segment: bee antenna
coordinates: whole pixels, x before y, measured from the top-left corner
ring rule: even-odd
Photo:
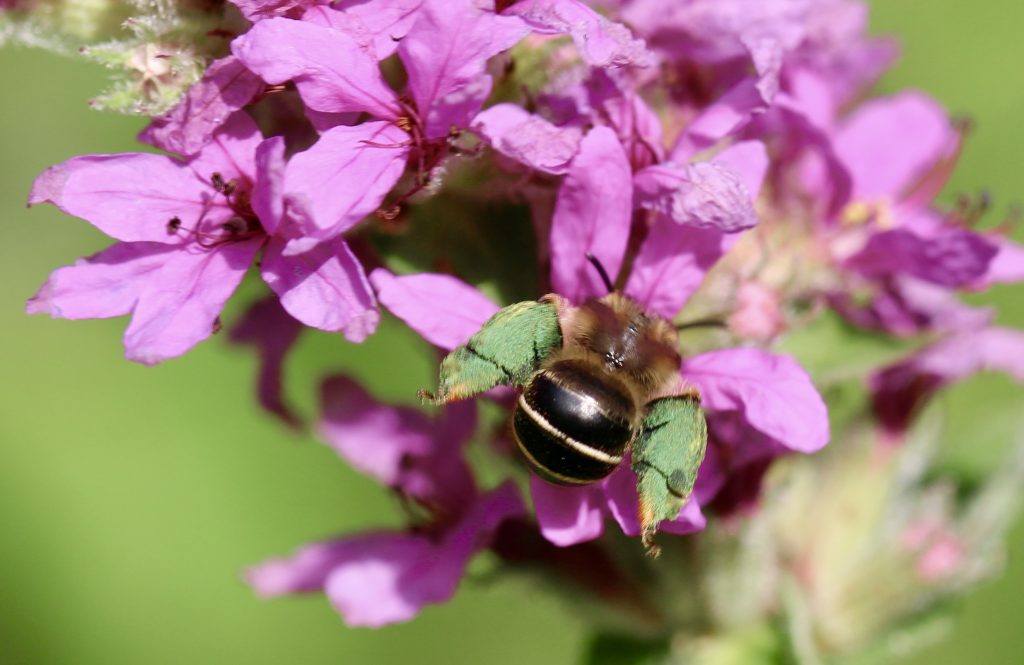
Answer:
[[[705,327],[712,327],[725,328],[726,324],[724,320],[713,318],[705,318],[679,323],[675,325],[676,330],[679,331],[687,329]]]
[[[588,261],[592,264],[599,274],[609,293],[615,291],[614,286],[608,274],[603,265],[597,257],[591,253],[587,252],[585,256]]]

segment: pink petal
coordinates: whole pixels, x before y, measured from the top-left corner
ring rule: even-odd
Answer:
[[[282,375],[284,359],[299,337],[303,327],[282,308],[277,296],[269,295],[250,306],[229,331],[229,337],[232,343],[250,345],[254,347],[259,355],[259,371],[256,385],[257,399],[261,407],[278,417],[289,426],[298,427],[301,423],[300,418],[284,400]]]
[[[187,162],[189,166],[199,179],[207,183],[212,182],[212,175],[217,172],[225,181],[234,180],[251,185],[255,172],[255,153],[263,138],[254,120],[246,112],[238,111],[228,117],[224,124],[217,129],[200,151]],[[209,194],[214,195],[211,183]]]
[[[409,150],[407,134],[391,123],[376,121],[354,126],[339,126],[327,131],[311,148],[292,157],[288,163],[285,174],[285,206],[298,226],[310,238],[329,239],[349,229],[378,208],[404,170]]]
[[[846,266],[871,278],[880,278],[895,274],[905,274],[949,288],[963,286],[982,278],[989,269],[989,264],[1000,250],[983,235],[967,230],[947,228],[933,237],[922,237],[905,229],[894,229],[873,234],[863,249],[846,261]]]
[[[317,7],[309,11],[303,16],[303,20],[337,29],[350,35],[359,45],[373,53],[378,60],[383,60],[395,53],[400,42],[406,35],[416,19],[418,11],[425,0],[375,0],[347,4],[337,9],[330,9],[324,6]]]
[[[636,475],[625,461],[621,466],[612,473],[603,483],[608,511],[619,525],[625,535],[633,537],[640,535],[640,524],[638,516],[638,497],[636,489]],[[658,526],[659,531],[681,535],[702,530],[706,525],[706,520],[695,498],[691,498],[683,507],[675,519],[663,522]]]
[[[255,74],[251,72],[233,55],[212,62],[202,79],[191,87],[179,103],[164,115],[154,118],[139,136],[139,140],[167,151],[189,156],[198,152],[210,139],[213,132],[234,112],[249,104],[264,87],[262,80]]]
[[[271,236],[276,232],[284,214],[283,192],[285,167],[285,151],[286,147],[284,137],[276,136],[261,142],[255,151],[254,162],[255,180],[251,197],[251,206],[266,233]]]
[[[650,311],[664,318],[671,320],[678,314],[686,301],[703,281],[706,273],[725,253],[727,236],[717,230],[679,225],[664,217],[657,217],[654,222],[635,260],[625,292]]]
[[[686,127],[670,153],[669,159],[678,162],[687,162],[697,153],[713,145],[723,138],[739,131],[757,114],[762,113],[767,107],[753,80],[744,79],[727,92],[713,104],[705,109],[692,121]]]
[[[496,528],[506,519],[522,514],[524,508],[513,485],[505,484],[482,498],[439,542],[433,543],[423,537],[381,534],[364,537],[359,550],[337,565],[326,581],[326,592],[332,603],[349,625],[374,627],[411,619],[424,605],[444,602],[452,597],[473,554],[487,544]]]
[[[990,235],[985,238],[995,244],[998,252],[989,263],[985,275],[977,282],[971,285],[974,288],[984,288],[991,284],[1004,283],[1010,284],[1024,281],[1024,246],[1003,237],[994,235]]]
[[[714,157],[713,161],[727,167],[737,175],[751,197],[751,202],[756,201],[767,173],[769,164],[769,160],[765,146],[761,141],[740,141],[722,150]]]
[[[678,223],[704,228],[712,228],[727,233],[734,233],[756,225],[757,219],[751,195],[739,175],[725,163],[716,160],[679,165],[671,163],[658,164],[641,170],[633,179],[637,204],[644,208],[655,211]]]
[[[36,180],[29,198],[29,205],[48,202],[69,214],[84,218],[109,236],[126,242],[149,241],[165,243],[178,242],[178,238],[168,233],[168,222],[177,217],[185,228],[194,228],[205,214],[203,199],[211,193],[208,186],[201,182],[185,164],[166,156],[151,154],[129,153],[117,155],[97,155],[76,157],[47,169]],[[219,203],[205,216],[227,218],[230,212],[225,205]]]
[[[332,332],[343,332],[348,342],[362,342],[375,330],[380,317],[373,294],[362,267],[342,238],[324,242],[301,254],[290,256],[283,256],[284,240],[275,237],[269,243],[262,262],[261,273],[265,281],[279,296],[283,307],[295,318],[308,326]]]
[[[425,273],[405,276],[396,276],[386,270],[378,268],[371,273],[370,278],[380,301],[385,307],[431,343],[448,351],[466,342],[500,308],[479,291],[458,279],[447,275]]]
[[[459,91],[480,78],[489,58],[509,48],[527,34],[527,28],[517,19],[483,11],[471,0],[425,0],[416,21],[398,47],[400,56],[409,76],[408,88],[424,123],[427,137],[447,136],[450,126],[465,127],[479,109],[479,104],[459,103],[445,97],[459,96]],[[472,95],[471,99],[483,103],[479,95]]]
[[[146,282],[167,260],[169,255],[177,250],[171,245],[141,242],[137,243],[118,243],[99,253],[53,272],[48,280],[26,304],[28,314],[47,313],[56,318],[74,319],[107,318],[130,314]]]
[[[847,120],[834,140],[836,154],[853,177],[853,196],[857,199],[873,201],[883,198],[897,200],[940,159],[948,155],[957,143],[957,137],[943,109],[931,99],[918,92],[906,92],[899,95],[865,103]]]
[[[163,266],[154,272],[139,291],[131,322],[125,333],[126,354],[129,359],[151,365],[182,354],[212,334],[224,304],[237,287],[262,244],[262,238],[226,244],[213,249],[205,249],[194,244],[182,247],[168,256]]]
[[[581,131],[574,127],[558,127],[514,104],[505,103],[493,106],[476,115],[473,121],[473,129],[486,139],[499,152],[533,169],[561,176],[568,171],[570,162],[579,150]]]
[[[272,597],[292,593],[317,591],[323,589],[329,575],[335,566],[351,557],[354,550],[358,551],[361,545],[360,541],[353,539],[342,540],[306,545],[297,551],[290,559],[278,558],[268,560],[261,564],[248,569],[244,576],[247,583],[262,597]],[[405,536],[410,542],[419,540],[412,536]]]
[[[250,31],[232,42],[232,51],[246,66],[272,85],[293,80],[304,102],[314,110],[328,112],[364,111],[379,118],[394,119],[401,115],[397,97],[381,76],[376,58],[360,47],[352,37],[341,31],[307,22],[276,18],[258,22]]]
[[[604,520],[602,508],[604,501],[600,487],[591,486],[577,487],[560,487],[531,475],[530,482],[531,492],[537,519],[542,535],[553,544],[564,547],[598,538],[603,532],[603,524]]]
[[[789,449],[801,452],[813,452],[823,447],[829,440],[828,412],[823,400],[805,370],[792,358],[752,348],[726,349],[701,354],[684,360],[682,371],[683,377],[697,386],[701,393],[703,407],[710,411],[738,411],[752,427],[773,438]]]
[[[333,376],[323,382],[321,389],[321,418],[318,428],[319,436],[356,469],[390,487],[398,487],[403,471],[403,466],[408,456],[426,456],[433,448],[431,420],[417,409],[394,407],[379,403],[352,380],[341,376]]]
[[[552,222],[551,236],[552,284],[555,291],[575,302],[580,302],[587,297],[603,295],[607,290],[585,256],[590,253],[598,258],[613,280],[619,271],[629,234],[632,214],[632,174],[625,151],[612,130],[604,126],[592,129],[582,141],[581,146],[559,191]]]
[[[608,20],[583,3],[576,0],[520,0],[507,9],[504,14],[520,16],[534,31],[544,34],[570,34],[584,62],[591,66],[617,68],[631,65],[645,67],[655,63],[654,55],[647,48],[643,39],[635,38],[626,26]]]

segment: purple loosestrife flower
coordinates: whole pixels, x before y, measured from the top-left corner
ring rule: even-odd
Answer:
[[[755,445],[765,460],[786,449],[812,453],[828,441],[828,425],[824,404],[804,371],[792,359],[756,349],[723,349],[684,359],[679,385],[693,385],[703,394],[703,405],[710,415],[712,445],[722,448],[722,456],[734,457],[733,449]],[[556,292],[577,303],[605,292],[585,258],[588,253],[598,257],[611,274],[617,274],[623,261],[633,220],[632,172],[624,149],[612,129],[597,126],[583,138],[558,193],[550,232],[551,282]],[[679,223],[661,214],[636,254],[624,292],[659,317],[673,318],[716,258],[714,250],[707,252],[699,240],[694,246],[691,236],[713,236],[709,243],[720,249],[722,232]],[[447,350],[465,342],[498,307],[455,278],[433,275],[394,276],[379,269],[370,278],[384,306],[433,343]],[[599,537],[606,515],[615,519],[627,535],[639,534],[635,482],[628,464],[624,464],[603,482],[583,488],[560,488],[533,477],[531,484],[538,522],[545,537],[557,545],[569,545]],[[700,506],[725,482],[702,469],[695,495],[676,521],[663,526],[666,531],[684,533],[704,527]],[[719,436],[716,417],[737,420],[757,437]],[[750,194],[745,206],[732,206],[732,215],[746,216]],[[438,315],[450,310],[460,312],[458,319]],[[702,207],[688,214],[699,221]],[[732,202],[725,196],[721,209],[728,209]]]
[[[428,515],[426,521],[406,531],[379,531],[306,546],[289,559],[273,559],[247,571],[247,581],[263,596],[322,590],[350,626],[379,626],[411,619],[424,605],[447,601],[454,593],[471,556],[484,546],[501,523],[524,512],[521,499],[510,483],[485,493],[478,489],[461,450],[475,429],[475,404],[455,405],[432,420],[418,410],[381,405],[351,380],[338,376],[323,382],[320,436],[354,467],[423,507]]]
[[[31,314],[45,312],[60,318],[101,318],[133,314],[124,338],[128,358],[150,364],[183,354],[215,331],[221,309],[262,249],[261,273],[289,313],[304,324],[329,331],[342,331],[350,341],[361,341],[375,329],[379,315],[361,267],[340,235],[314,244],[306,252],[291,254],[284,252],[295,228],[285,210],[280,191],[288,186],[283,141],[279,137],[263,140],[251,118],[240,112],[231,116],[199,153],[185,161],[161,155],[139,153],[77,157],[47,170],[36,180],[29,203],[50,202],[69,214],[80,216],[120,242],[101,253],[55,272],[26,307]]]

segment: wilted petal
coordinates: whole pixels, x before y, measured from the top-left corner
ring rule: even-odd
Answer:
[[[324,0],[230,0],[233,4],[239,7],[245,17],[253,22],[276,17],[287,16],[296,17],[302,14],[305,9],[318,4]]]
[[[752,348],[713,351],[686,359],[683,364],[683,377],[697,386],[701,394],[703,407],[710,411],[739,411],[750,425],[790,449],[801,452],[813,452],[823,447],[829,440],[829,426],[826,406],[805,370],[792,358]]]
[[[390,487],[399,487],[403,471],[403,464],[409,456],[427,456],[432,450],[432,423],[425,413],[416,409],[390,406],[378,402],[352,380],[341,376],[334,376],[325,380],[321,388],[321,418],[318,429],[320,437],[356,469]]]
[[[294,82],[304,102],[316,111],[333,112],[364,111],[381,118],[396,119],[401,113],[396,94],[387,85],[381,76],[376,58],[358,45],[352,37],[342,31],[304,21],[275,18],[258,22],[251,30],[232,42],[233,53],[249,68],[271,84]]]
[[[193,85],[179,103],[167,113],[154,119],[139,136],[139,140],[167,151],[189,156],[199,151],[210,139],[213,133],[231,114],[249,104],[264,87],[263,81],[255,74],[250,71],[233,55],[212,62],[200,81]]]
[[[358,0],[352,3],[346,3],[337,9],[332,9],[322,6],[308,12],[303,16],[303,20],[331,27],[347,33],[359,44],[373,53],[378,60],[383,60],[392,55],[415,21],[418,11],[425,0]]]
[[[48,280],[26,304],[28,314],[46,313],[55,318],[75,319],[106,318],[129,314],[133,309],[144,286],[177,249],[173,246],[160,243],[118,243],[103,251],[87,258],[78,260],[74,265],[58,269],[51,274]]]
[[[836,155],[852,175],[854,199],[871,201],[885,198],[896,200],[934,165],[955,147],[958,138],[943,109],[931,99],[918,92],[906,92],[892,97],[871,101],[862,105],[841,128],[834,140]]]
[[[998,248],[981,234],[959,229],[949,229],[932,237],[922,237],[905,229],[894,229],[872,235],[865,247],[846,262],[847,267],[856,270],[869,277],[876,278],[896,274],[905,274],[950,288],[966,285],[980,278],[987,272],[989,264],[998,252]]]
[[[276,296],[270,295],[258,301],[248,308],[241,318],[228,332],[232,343],[253,346],[259,355],[259,370],[256,388],[258,402],[267,411],[277,416],[288,425],[297,427],[301,420],[285,401],[282,376],[284,359],[303,329],[302,325],[285,311]]]
[[[522,513],[523,506],[513,485],[507,483],[480,499],[465,516],[438,541],[432,542],[425,537],[390,534],[379,534],[363,537],[347,558],[338,562],[326,583],[326,592],[333,605],[351,626],[378,626],[404,621],[413,617],[424,605],[445,602],[453,595],[473,554],[485,546],[498,526],[507,519]]]
[[[635,261],[625,292],[650,311],[670,320],[678,314],[686,301],[701,284],[707,271],[725,254],[728,236],[714,229],[679,225],[661,215],[654,221]]]
[[[658,212],[678,223],[733,233],[750,228],[758,223],[751,196],[739,175],[724,162],[708,161],[681,165],[666,163],[647,167],[636,174],[634,181],[637,202],[641,207]]]
[[[445,350],[450,350],[466,342],[500,308],[478,290],[456,278],[448,275],[424,273],[404,276],[396,276],[386,270],[378,268],[371,273],[370,278],[381,304],[431,343]]]
[[[531,475],[530,481],[531,491],[537,519],[541,533],[550,542],[559,546],[568,546],[595,539],[602,534],[604,518],[602,507],[604,503],[603,492],[600,487],[591,486],[577,487],[560,487]]]
[[[632,173],[625,151],[612,130],[606,127],[595,127],[586,136],[559,191],[553,217],[550,241],[552,266],[552,284],[555,291],[575,302],[580,302],[588,296],[603,295],[607,290],[586,257],[589,252],[598,258],[613,280],[620,268],[629,233],[632,213]]]
[[[629,65],[645,67],[654,63],[655,57],[648,49],[643,39],[635,38],[626,26],[608,20],[583,3],[576,0],[520,0],[506,10],[504,14],[520,16],[535,32],[543,34],[570,34],[584,62],[595,67],[621,67]]]
[[[318,239],[332,238],[352,227],[377,208],[404,171],[409,150],[407,134],[391,123],[376,121],[354,126],[339,126],[328,131],[309,149],[295,155],[289,160],[285,174],[285,205],[290,215],[306,236]]]
[[[987,328],[979,330],[960,332],[926,348],[911,358],[876,372],[870,378],[873,407],[876,417],[890,433],[900,433],[906,430],[921,407],[942,387],[982,371],[996,371],[1006,373],[1018,381],[1024,383],[1024,332],[1003,328]]]
[[[558,127],[514,104],[505,103],[496,105],[481,112],[473,119],[473,129],[486,139],[499,152],[533,169],[553,174],[560,175],[567,172],[571,161],[578,151],[582,132],[576,127]]]
[[[150,365],[181,355],[213,333],[224,304],[237,287],[262,244],[261,239],[224,244],[212,250],[190,245],[173,252],[139,292],[131,323],[125,333],[126,354],[129,359]]]
[[[379,316],[374,296],[362,267],[342,238],[324,242],[303,253],[290,256],[281,255],[285,242],[275,237],[269,243],[263,258],[261,272],[265,281],[279,296],[283,306],[291,315],[306,325],[328,331],[343,332],[347,340],[362,343],[376,328]]]
[[[480,79],[489,58],[509,48],[527,34],[528,30],[518,19],[483,11],[470,0],[425,0],[411,29],[399,45],[398,50],[409,76],[408,87],[424,122],[427,137],[447,136],[451,125],[464,128],[480,106],[442,101],[447,97],[458,94],[461,89]]]
[[[168,222],[177,217],[185,228],[194,228],[204,216],[226,218],[230,213],[226,205],[219,203],[212,207],[212,214],[206,211],[203,199],[213,193],[185,164],[169,157],[155,154],[129,153],[116,155],[97,155],[76,157],[47,169],[35,180],[28,204],[48,202],[69,214],[84,218],[109,236],[126,242],[149,241],[166,243],[178,241],[177,237],[168,233]]]

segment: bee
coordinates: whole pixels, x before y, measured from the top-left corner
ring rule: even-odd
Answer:
[[[599,261],[588,256],[608,288],[608,294],[573,306],[563,297],[551,293],[534,302],[520,302],[501,309],[465,344],[453,350],[441,363],[438,393],[420,392],[422,400],[437,405],[468,398],[501,384],[521,388],[512,418],[514,437],[526,464],[542,479],[559,485],[580,486],[600,481],[620,465],[628,454],[637,479],[638,511],[643,542],[651,554],[658,553],[651,541],[660,521],[674,519],[692,491],[707,442],[707,427],[697,391],[682,386],[676,327],[664,319],[645,311],[636,301],[615,290]]]

